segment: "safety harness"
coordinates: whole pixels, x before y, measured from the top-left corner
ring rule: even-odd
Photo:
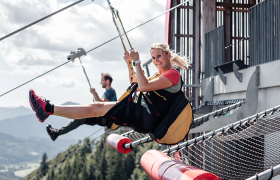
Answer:
[[[155,105],[155,102],[144,94],[141,91],[137,97],[135,93],[139,84],[135,83],[130,86],[126,92],[119,100],[121,102],[110,114],[110,118],[116,123],[112,125],[111,130],[120,126],[118,125],[126,125],[132,127],[137,131],[139,126],[141,126],[140,120],[141,112],[141,104],[142,98],[144,98],[153,119],[156,123],[154,123],[154,127],[151,128],[150,136],[156,141],[161,144],[168,144],[166,145],[176,144],[181,141],[184,140],[188,133],[193,119],[193,111],[191,106],[188,100],[184,94],[181,90],[173,94],[174,100],[166,115],[163,118],[159,112],[160,112]],[[119,121],[115,118],[115,114],[125,107],[126,118],[125,123]],[[129,114],[134,107],[135,109],[135,119],[129,119]],[[153,91],[156,95],[164,99],[166,98],[156,91]],[[160,75],[158,74],[148,80],[154,79]],[[158,90],[162,92],[166,90],[164,90]],[[123,103],[124,100],[127,103]]]

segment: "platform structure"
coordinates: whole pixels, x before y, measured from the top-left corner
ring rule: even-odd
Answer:
[[[228,116],[236,110],[240,108],[245,101],[245,99],[236,99],[234,100],[214,101],[206,102],[199,106],[193,108],[194,115],[195,119],[193,123],[193,128],[196,124],[196,126],[205,122],[209,119],[208,117],[212,116],[215,117]],[[140,140],[142,140],[142,142],[150,142],[150,140],[146,141],[147,137],[149,140],[149,134],[145,134],[139,133],[133,130],[131,130],[127,132],[122,134],[122,136],[128,137],[130,139],[134,142]],[[113,131],[109,133],[115,133],[118,131]],[[127,127],[126,130],[128,130]]]
[[[192,139],[188,139],[172,147],[168,147],[163,153],[176,160],[214,174],[223,179],[267,179],[279,174],[276,169],[270,167],[280,165],[280,146],[279,142],[280,134],[280,73],[279,69],[280,65],[280,22],[280,2],[273,0],[251,0],[241,3],[235,3],[229,0],[219,1],[208,0],[202,1],[196,0],[187,3],[181,8],[167,15],[166,36],[166,42],[177,52],[190,58],[191,66],[187,71],[180,72],[186,84],[183,90],[194,106],[195,118],[189,133],[194,135]],[[131,131],[122,135],[134,140],[122,146],[126,148],[130,148],[154,140],[148,136],[144,137],[140,134]],[[241,107],[234,108],[230,105],[220,109],[218,105],[214,106],[207,106],[207,102],[216,102],[236,99],[245,99],[244,103],[240,101]],[[168,0],[168,5],[173,6],[181,2],[181,0]],[[243,33],[239,34],[232,30],[233,26]],[[244,26],[239,26],[242,22]],[[255,175],[260,172],[260,176]]]
[[[222,179],[246,179],[252,177],[257,173],[270,169],[271,166],[277,166],[280,162],[279,154],[280,155],[279,147],[280,121],[280,105],[228,125],[210,132],[191,140],[179,144],[164,151],[167,155],[187,164],[191,165],[212,173],[215,174]],[[280,174],[275,172],[274,176]]]

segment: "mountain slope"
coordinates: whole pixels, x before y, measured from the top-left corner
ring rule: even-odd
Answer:
[[[140,159],[143,153],[150,149],[154,149],[158,147],[157,142],[147,143],[139,146],[133,149],[133,151],[127,154],[122,154],[117,151],[108,145],[106,141],[106,135],[103,135],[100,140],[94,143],[88,139],[87,139],[82,143],[70,146],[67,151],[60,153],[53,159],[48,162],[48,166],[53,168],[48,170],[45,176],[37,176],[37,175],[42,173],[39,168],[26,177],[26,179],[32,179],[36,177],[43,180],[69,179],[76,180],[80,179],[87,180],[148,180],[150,179],[142,169],[140,165]],[[59,163],[56,165],[54,164]]]
[[[46,127],[47,123],[49,123],[55,128],[59,128],[69,123],[71,120],[66,118],[55,116],[51,116],[43,123],[39,122],[39,121],[36,117],[34,112],[32,115],[28,115],[12,118],[7,119],[0,121],[0,133],[3,133],[19,137],[37,137],[50,139],[48,140],[51,141],[48,134],[47,135]],[[99,129],[103,128],[99,126],[97,126],[81,125],[81,126],[65,135],[58,137],[58,139],[65,139],[69,140],[71,139],[75,141],[82,139]],[[97,136],[104,132],[102,129],[97,135]]]
[[[51,142],[47,142],[46,139],[38,138],[21,138],[1,133],[0,134],[0,165],[6,165],[17,164],[25,162],[36,162],[41,159],[43,153],[46,151],[50,158],[51,157],[55,156],[57,153],[65,149],[71,142],[67,142],[65,141],[60,144],[60,146],[56,146]]]
[[[12,118],[14,117],[26,115],[34,113],[33,112],[30,107],[30,109],[20,106],[22,107],[12,108],[0,107],[0,121],[8,118]]]

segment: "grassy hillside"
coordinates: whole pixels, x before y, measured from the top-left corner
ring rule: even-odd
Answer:
[[[109,146],[106,141],[106,137],[104,134],[98,142],[91,141],[87,138],[82,142],[71,146],[64,152],[60,153],[52,160],[48,161],[47,165],[49,168],[47,172],[43,176],[41,169],[38,169],[29,175],[26,179],[32,179],[37,176],[38,177],[34,179],[55,180],[66,180],[70,179],[97,180],[148,180],[150,179],[142,169],[140,165],[140,159],[143,153],[150,149],[154,149],[158,148],[158,143],[148,143],[138,147],[128,154],[124,155],[118,152]],[[84,146],[85,147],[79,150],[78,149]]]

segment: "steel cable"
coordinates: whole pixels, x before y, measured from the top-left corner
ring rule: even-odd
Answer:
[[[191,0],[187,0],[189,1],[186,1],[168,10],[153,18],[133,28],[127,31],[127,33],[141,26],[142,26],[147,23],[159,17],[168,12],[173,10],[186,3]],[[57,68],[62,66],[68,63],[69,61],[65,63],[52,69],[53,70],[50,70],[43,74],[38,76],[37,77],[30,80],[17,87],[2,94],[0,96],[1,97],[7,94],[24,85],[44,75],[52,71]],[[120,36],[117,36],[111,39],[88,51],[85,53],[88,53],[108,43],[118,38]],[[80,0],[82,1],[84,0]]]
[[[67,6],[57,11],[42,18],[38,20],[23,27],[5,36],[1,38],[0,37],[0,41],[1,41],[12,35],[13,35],[29,27],[42,21],[54,15],[67,9],[85,0],[81,0],[79,1],[78,1],[69,5],[70,6]]]
[[[67,158],[70,156],[71,156],[80,150],[85,147],[92,142],[89,142],[87,143],[78,149],[74,151],[74,152],[69,155],[68,155],[58,162],[52,166],[50,167],[46,170],[37,175],[30,180],[32,180],[36,178],[46,172],[54,167],[58,164],[62,162]],[[100,131],[102,129],[104,128],[102,128],[96,131],[90,135],[85,138],[88,138]],[[97,139],[103,135],[106,133],[104,133],[102,134],[96,138],[94,139]],[[39,170],[38,168],[37,170],[33,171],[33,173]],[[25,179],[27,176],[21,179],[21,180]]]

